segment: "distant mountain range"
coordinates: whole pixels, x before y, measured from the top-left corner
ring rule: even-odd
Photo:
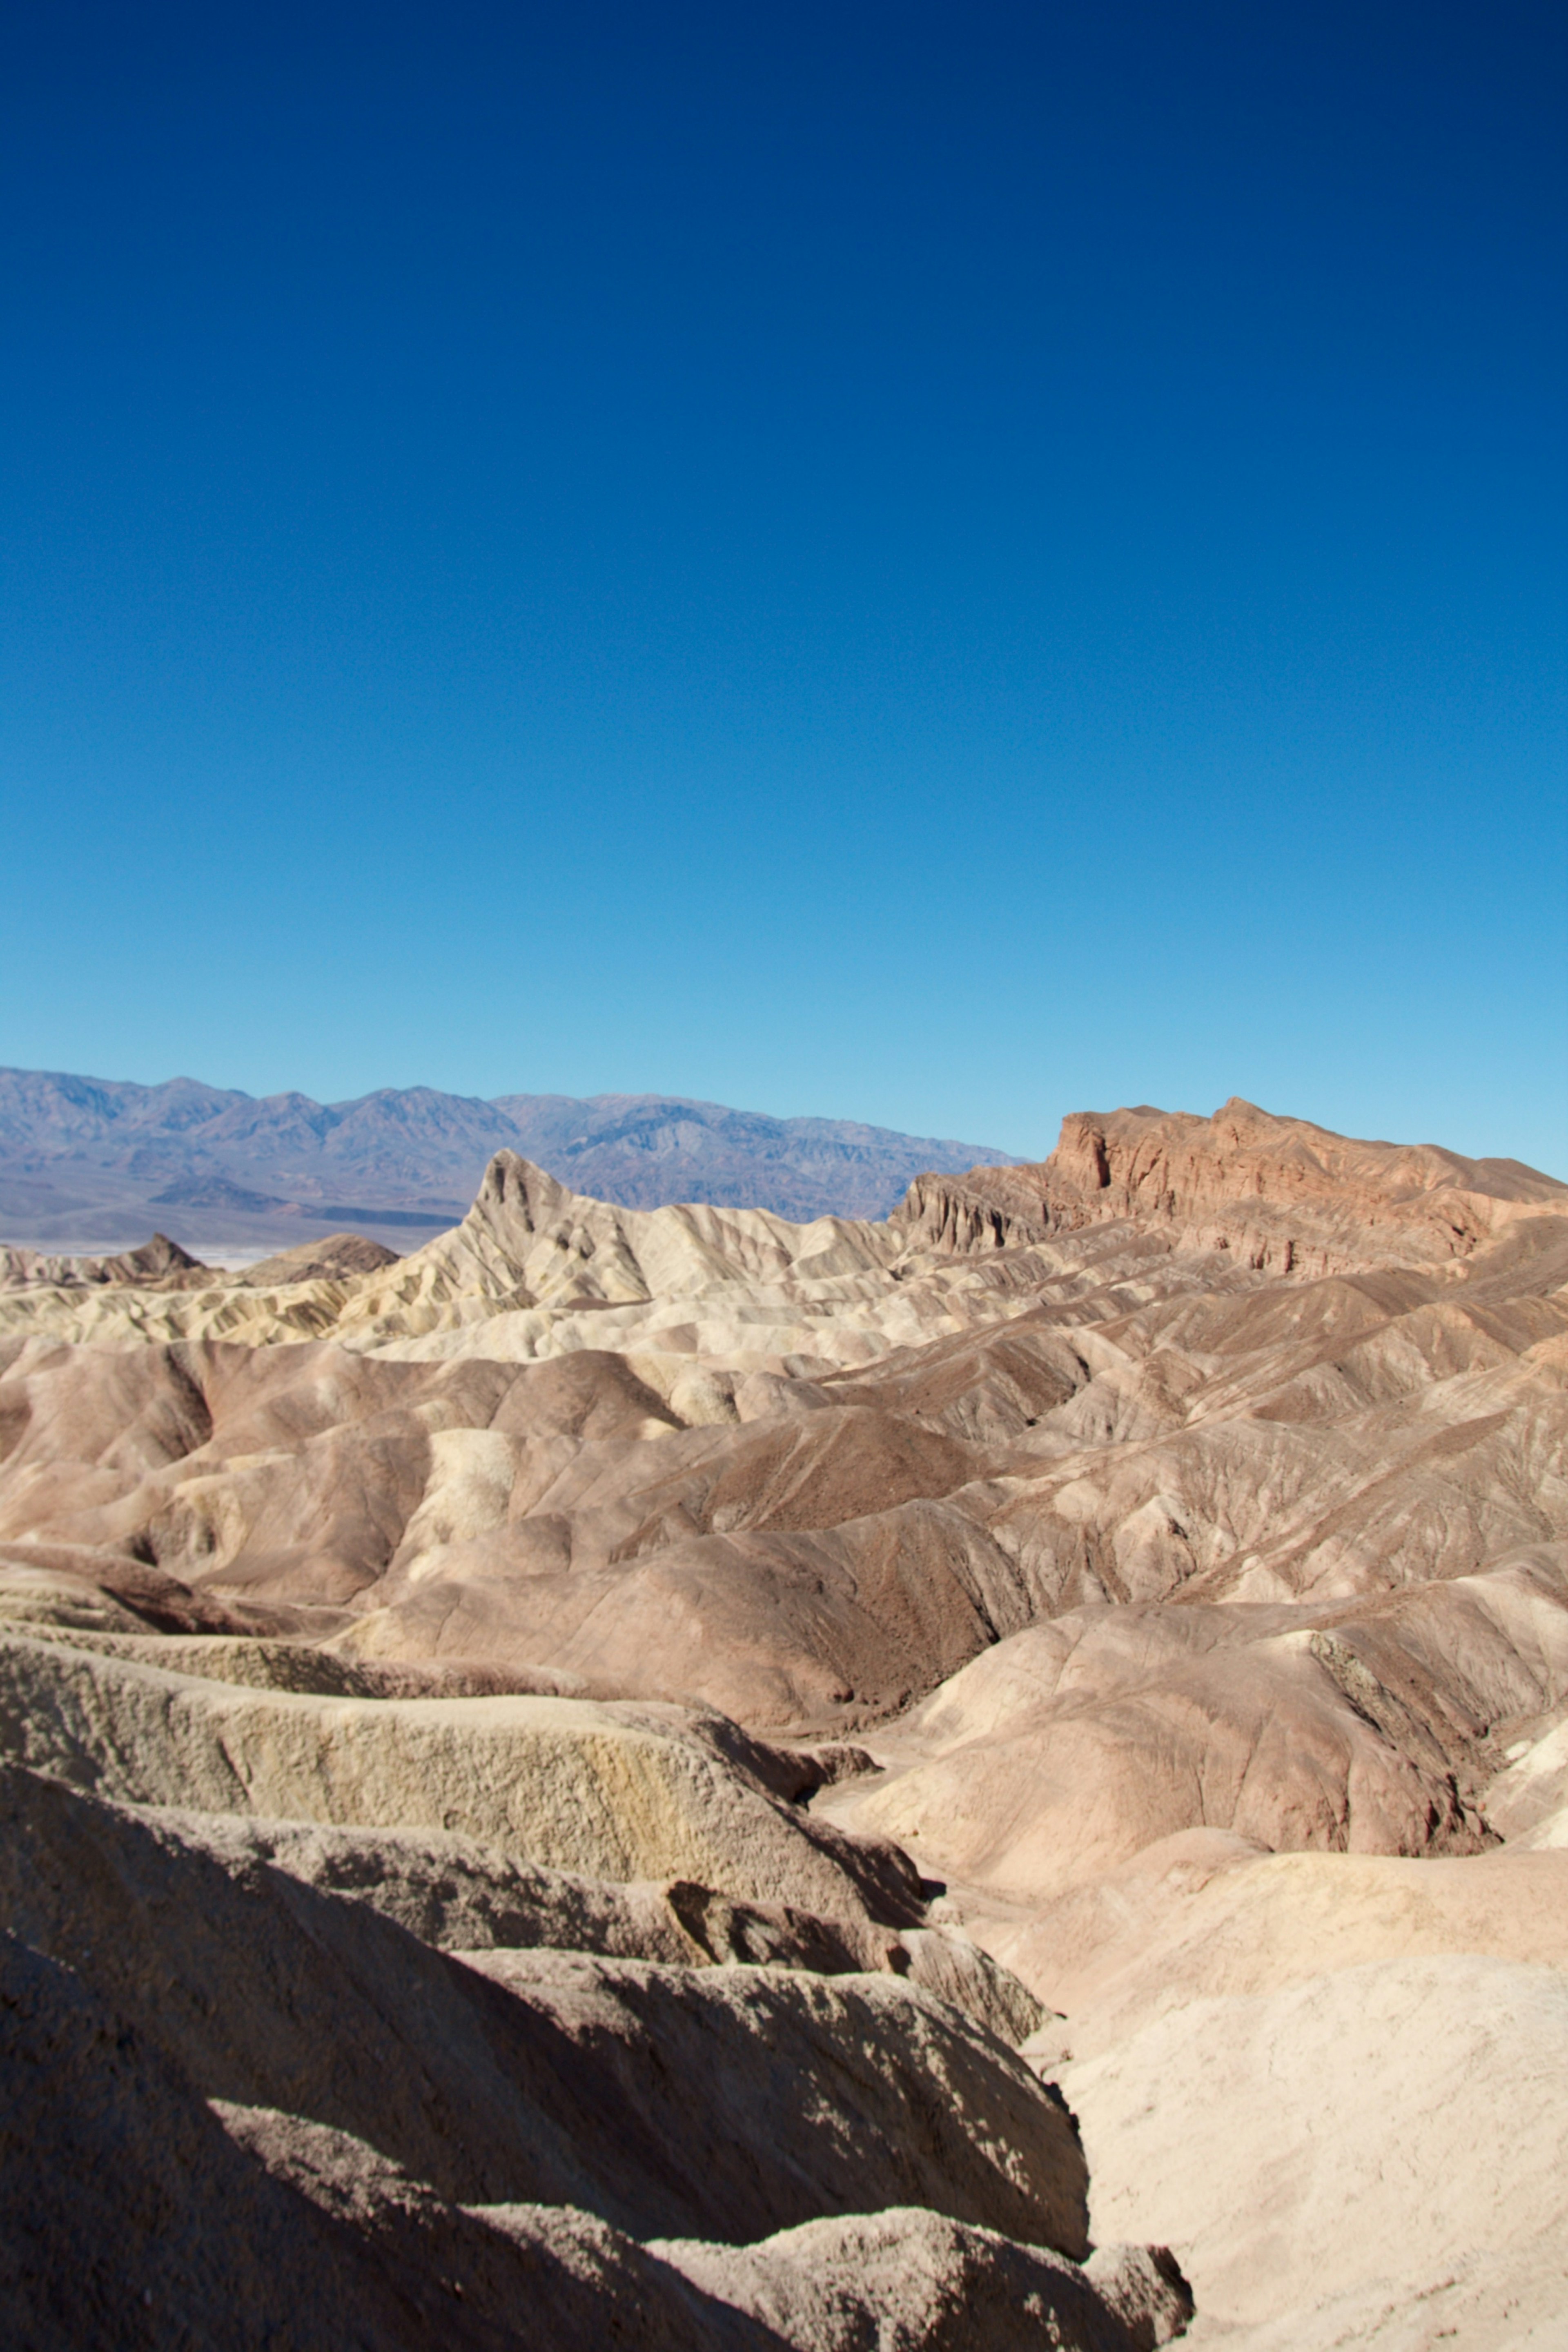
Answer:
[[[60,1073],[0,1069],[0,1240],[53,1248],[126,1244],[161,1229],[191,1249],[287,1245],[331,1227],[352,1227],[406,1251],[466,1213],[490,1155],[504,1147],[524,1155],[579,1192],[637,1209],[685,1201],[770,1209],[798,1222],[826,1213],[874,1219],[887,1215],[916,1175],[1006,1165],[1014,1154],[954,1139],[914,1137],[852,1121],[783,1118],[666,1096],[459,1097],[429,1088],[387,1089],[328,1106],[294,1092],[260,1098],[182,1077],[150,1087]]]

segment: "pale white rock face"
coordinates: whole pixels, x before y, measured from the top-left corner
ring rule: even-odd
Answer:
[[[1099,2055],[1173,2009],[1206,1997],[1267,1995],[1310,1977],[1384,1959],[1470,1954],[1568,1969],[1568,1856],[1502,1848],[1458,1860],[1300,1853],[1268,1853],[1229,1833],[1199,1829],[1156,1843],[1120,1867],[1040,1905],[975,1919],[975,1931],[1053,2011],[1067,2011],[1071,2021],[1043,2029],[1050,2062]]]
[[[1137,2233],[1171,2244],[1192,2284],[1202,2323],[1194,2340],[1307,2347],[1371,2342],[1412,2352],[1442,2343],[1514,2345],[1568,2312],[1568,1978],[1559,1969],[1466,1955],[1376,1962],[1306,1979],[1278,1993],[1194,2000],[1062,2075],[1063,2089],[1082,2126],[1093,2184],[1090,2226],[1104,2236]]]
[[[1528,1848],[1568,1848],[1568,1723],[1560,1723],[1531,1744],[1520,1743],[1522,1750],[1488,1788],[1488,1816],[1513,1845]]]
[[[500,1432],[454,1428],[433,1431],[430,1441],[431,1468],[419,1506],[404,1528],[404,1546],[424,1558],[451,1545],[487,1535],[506,1525],[512,1489],[521,1464],[521,1445]]]

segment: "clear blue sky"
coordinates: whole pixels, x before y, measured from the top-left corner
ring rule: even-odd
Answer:
[[[1044,1150],[1063,1110],[1140,1101],[1205,1110],[1232,1092],[1349,1130],[1519,1155],[1568,1176],[1568,824],[1564,815],[1564,15],[1546,0],[890,6],[275,5],[264,10],[58,4],[12,15],[3,70],[5,362],[0,376],[0,1062],[339,1096],[420,1081],[462,1092],[661,1090]]]

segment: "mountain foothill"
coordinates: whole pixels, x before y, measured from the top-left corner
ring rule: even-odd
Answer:
[[[1568,2306],[1568,1187],[1515,1161],[1347,1139],[1234,1099],[1214,1114],[1076,1113],[1037,1165],[822,1122],[769,1122],[662,1098],[375,1097],[344,1107],[8,1074],[0,1098],[13,1246],[0,1255],[0,1783],[10,2146],[0,2294],[19,2342],[692,2347],[746,2352],[1215,2345],[1237,2352],[1549,2347]],[[215,1267],[144,1213],[183,1185],[250,1237],[252,1264]],[[473,1203],[437,1230],[324,1213],[357,1201],[433,1219],[466,1169]]]

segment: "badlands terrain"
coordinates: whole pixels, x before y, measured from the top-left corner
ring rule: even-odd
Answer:
[[[88,1263],[21,1247],[0,1255],[0,1748],[5,1937],[0,2311],[17,2345],[692,2347],[829,2352],[1196,2344],[1251,2352],[1568,2346],[1568,1188],[1514,1162],[1349,1140],[1234,1101],[1208,1119],[1142,1109],[1069,1118],[1047,1162],[918,1177],[884,1223],[715,1206],[612,1207],[500,1150],[463,1222],[405,1256],[347,1234],[223,1275],[166,1240]]]

